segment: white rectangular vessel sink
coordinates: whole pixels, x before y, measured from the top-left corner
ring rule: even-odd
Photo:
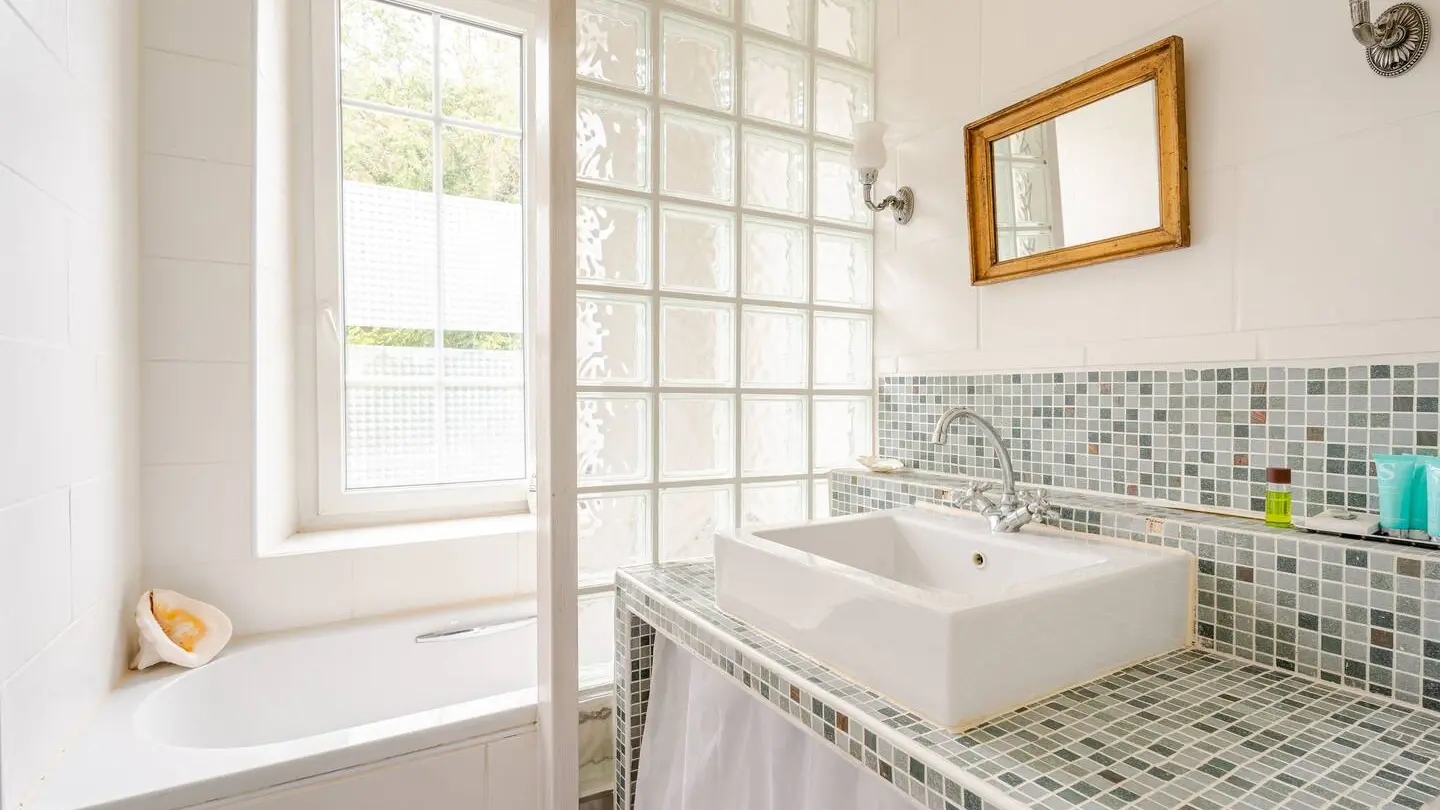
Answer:
[[[937,724],[960,729],[1137,662],[1190,644],[1193,630],[1195,558],[1183,551],[1063,531],[1033,524],[1014,534],[991,534],[983,518],[956,510],[924,506],[836,518],[802,525],[729,531],[716,536],[716,593],[719,607]]]

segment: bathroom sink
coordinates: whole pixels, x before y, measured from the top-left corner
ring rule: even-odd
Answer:
[[[962,728],[1148,658],[1185,646],[1192,641],[1194,558],[1184,551],[1074,533],[1032,524],[1013,534],[991,534],[983,518],[970,513],[926,505],[779,527],[733,530],[716,536],[716,595],[722,610],[774,636],[938,725]]]

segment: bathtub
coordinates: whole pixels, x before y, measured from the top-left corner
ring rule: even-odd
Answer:
[[[166,666],[128,677],[107,701],[79,739],[65,751],[24,806],[25,810],[169,810],[259,793],[287,784],[426,752],[448,752],[535,731],[537,643],[532,604],[511,604],[359,622],[237,641],[209,665],[189,672]],[[488,628],[476,636],[416,644],[418,634],[476,623]],[[602,650],[585,651],[591,659]]]

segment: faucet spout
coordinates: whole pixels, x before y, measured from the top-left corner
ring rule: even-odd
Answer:
[[[965,408],[951,408],[942,415],[936,425],[932,438],[933,443],[939,445],[947,445],[949,431],[956,421],[964,420],[972,423],[985,435],[999,462],[1002,474],[1002,496],[999,506],[1007,510],[1014,509],[1019,500],[1016,488],[1016,480],[1011,457],[1003,440],[992,423],[971,409]]]

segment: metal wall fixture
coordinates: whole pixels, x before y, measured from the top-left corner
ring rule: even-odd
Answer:
[[[856,170],[863,188],[863,200],[868,209],[876,213],[891,209],[896,224],[908,224],[914,216],[915,204],[913,190],[906,185],[877,204],[873,199],[873,187],[880,171],[886,164],[888,157],[884,141],[886,125],[879,122],[860,122],[855,125],[855,138],[851,156],[852,167]]]
[[[1366,47],[1367,62],[1376,74],[1386,77],[1399,76],[1414,67],[1425,56],[1432,35],[1428,14],[1418,5],[1408,2],[1400,3],[1386,10],[1372,24],[1369,0],[1350,0],[1352,30],[1356,40]]]

